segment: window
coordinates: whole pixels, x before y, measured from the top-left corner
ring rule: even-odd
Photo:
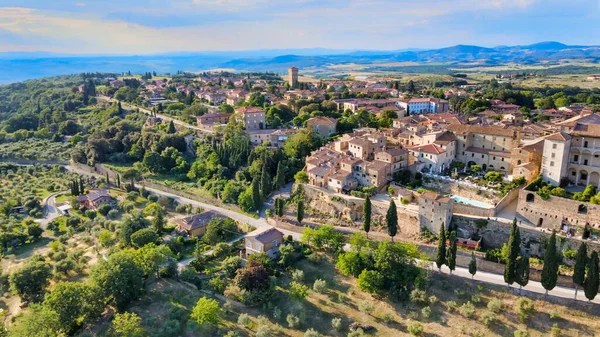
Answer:
[[[554,165],[554,161],[551,161],[550,164],[551,167],[555,166]]]
[[[274,247],[277,247],[279,243],[278,240],[273,240],[273,242],[272,242]]]
[[[584,165],[588,165],[588,161],[586,158],[584,161]]]
[[[248,244],[248,248],[252,249],[253,244],[252,246],[252,242],[249,241]]]
[[[555,153],[552,153],[551,156],[551,158],[555,158]]]
[[[260,251],[262,250],[262,246],[261,245],[257,245],[257,251],[261,252]]]
[[[574,155],[573,160],[573,161],[578,162],[579,160],[579,156],[578,155]]]
[[[588,146],[588,141],[584,141],[584,148],[587,148]]]
[[[557,144],[552,144],[552,149],[556,149],[557,148]]]

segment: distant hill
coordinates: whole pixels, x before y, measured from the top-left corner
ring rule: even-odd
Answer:
[[[156,55],[128,56],[84,56],[62,55],[42,52],[28,53],[13,52],[0,54],[0,83],[13,82],[33,78],[92,71],[120,73],[130,71],[134,73],[152,71],[173,73],[179,71],[197,71],[216,68],[229,68],[240,71],[268,71],[284,73],[290,65],[304,69],[344,63],[373,64],[390,62],[447,63],[459,64],[475,62],[492,65],[510,63],[535,64],[543,61],[556,62],[562,60],[581,60],[595,63],[600,60],[600,46],[574,46],[552,41],[547,41],[530,45],[520,46],[498,46],[490,48],[471,45],[459,45],[430,50],[414,49],[406,49],[386,51],[377,51],[359,50],[353,51],[316,48],[306,49],[257,50],[234,52],[224,52],[172,53]]]

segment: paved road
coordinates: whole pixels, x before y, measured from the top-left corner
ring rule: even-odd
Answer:
[[[149,191],[158,195],[172,198],[180,203],[188,204],[210,210],[216,210],[231,218],[241,222],[249,224],[257,228],[266,228],[271,227],[266,221],[265,217],[253,218],[245,214],[231,210],[193,200],[152,188],[145,188]],[[477,272],[474,278],[474,280],[497,285],[506,286],[502,275],[484,272]],[[574,288],[557,287],[548,293],[556,297],[573,299],[575,292]],[[545,294],[545,290],[539,282],[530,281],[524,289],[531,292],[541,294]],[[471,279],[468,269],[463,267],[457,267],[452,276]],[[81,174],[92,175],[99,177],[103,176],[74,168],[67,165],[67,169]],[[295,241],[300,239],[301,234],[286,230],[280,229],[286,236],[291,234]],[[178,262],[178,268],[182,269],[190,263],[193,258]],[[582,290],[578,292],[577,300],[587,302]],[[600,295],[592,302],[595,303],[600,303]],[[450,273],[445,265],[441,272]],[[437,271],[434,263],[431,263],[432,270]],[[349,250],[350,246],[346,244],[343,250]],[[242,238],[242,236],[230,242],[230,244]],[[212,253],[211,251],[206,253]]]
[[[214,131],[210,130],[203,129],[198,127],[179,120],[163,114],[156,114],[157,117],[163,120],[168,121],[173,121],[174,124],[182,127],[209,134],[214,134]],[[141,113],[142,112],[151,116],[152,112],[148,109],[144,108],[133,105],[125,102],[121,102],[123,108],[131,110],[139,109]],[[98,99],[113,103],[118,101],[114,99],[106,96],[97,96]]]
[[[70,192],[68,191],[62,191],[49,195],[43,202],[44,207],[43,210],[44,218],[35,220],[40,224],[40,228],[46,229],[47,225],[55,219],[62,215],[58,209],[56,205],[56,197],[63,194]]]

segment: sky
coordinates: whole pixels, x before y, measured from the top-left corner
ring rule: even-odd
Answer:
[[[600,0],[309,0],[49,0],[0,0],[0,52],[28,52],[39,51],[74,54],[148,54],[193,51],[228,51],[270,49],[320,48],[351,50],[394,50],[410,48],[437,48],[460,44],[469,44],[485,46],[530,44],[545,41],[559,41],[567,44],[600,45]]]

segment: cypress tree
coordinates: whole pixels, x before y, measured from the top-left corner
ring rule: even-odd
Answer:
[[[455,269],[456,265],[457,243],[456,231],[451,231],[449,236],[450,246],[448,251],[447,266],[449,267],[450,271],[450,275],[452,275],[452,273]]]
[[[84,194],[85,192],[84,184],[83,179],[83,177],[80,177],[79,180],[79,194]]]
[[[110,187],[109,173],[107,172],[106,174],[106,178],[107,186]]]
[[[175,125],[174,124],[173,120],[171,120],[168,127],[168,131],[166,131],[170,134],[172,134],[176,133]]]
[[[368,239],[368,234],[370,230],[371,222],[371,218],[372,214],[371,213],[371,209],[372,205],[371,204],[370,197],[367,193],[367,195],[364,202],[363,209],[363,229],[365,232]]]
[[[544,255],[544,263],[542,272],[541,277],[541,281],[542,285],[546,290],[546,294],[556,286],[558,275],[558,260],[556,242],[556,234],[554,230],[553,230],[549,240],[546,247]]]
[[[526,255],[521,257],[518,261],[515,282],[520,285],[520,289],[528,284],[529,280],[530,267],[529,256]]]
[[[578,288],[584,286],[585,278],[585,274],[587,263],[588,258],[587,253],[587,246],[585,242],[582,242],[578,250],[575,263],[573,275],[573,281],[576,286],[575,291],[575,300],[577,297]]]
[[[274,186],[277,190],[285,186],[285,174],[283,166],[280,160],[277,167],[277,170],[274,182]]]
[[[586,298],[590,301],[594,299],[598,292],[598,288],[600,284],[599,279],[600,276],[598,267],[599,259],[597,251],[593,251],[589,260],[588,259],[587,272],[586,277],[584,283],[584,289]]]
[[[509,255],[506,261],[504,277],[505,282],[509,285],[515,282],[516,279],[517,261],[520,251],[520,232],[515,218],[512,224],[510,235],[508,242]]]
[[[259,182],[257,178],[254,178],[254,179],[252,183],[252,194],[254,205],[255,210],[260,210],[262,202],[261,197],[260,189],[259,186]]]
[[[394,236],[397,234],[398,226],[397,208],[393,198],[390,201],[390,205],[387,212],[386,216],[386,220],[387,224],[388,234],[391,238],[392,243],[394,240]]]
[[[154,218],[152,222],[154,229],[159,236],[163,231],[164,229],[165,220],[164,222],[164,216],[162,210],[159,210],[157,214]]]
[[[476,258],[474,252],[472,252],[472,254],[470,262],[468,268],[469,268],[469,272],[472,276],[472,280],[477,271],[477,263]]]
[[[304,217],[304,202],[305,201],[301,200],[298,202],[297,209],[297,219],[299,223],[302,223],[302,221]]]
[[[117,174],[117,187],[120,188],[121,186],[120,176],[121,175]]]
[[[440,226],[439,237],[437,252],[436,259],[436,265],[441,272],[441,266],[445,264],[446,260],[446,238],[445,225],[443,222]]]
[[[264,201],[267,198],[270,193],[272,184],[271,179],[267,170],[266,164],[263,164],[261,175],[260,188],[261,196]]]
[[[118,113],[121,114],[123,113],[122,105],[120,101],[118,103]]]

